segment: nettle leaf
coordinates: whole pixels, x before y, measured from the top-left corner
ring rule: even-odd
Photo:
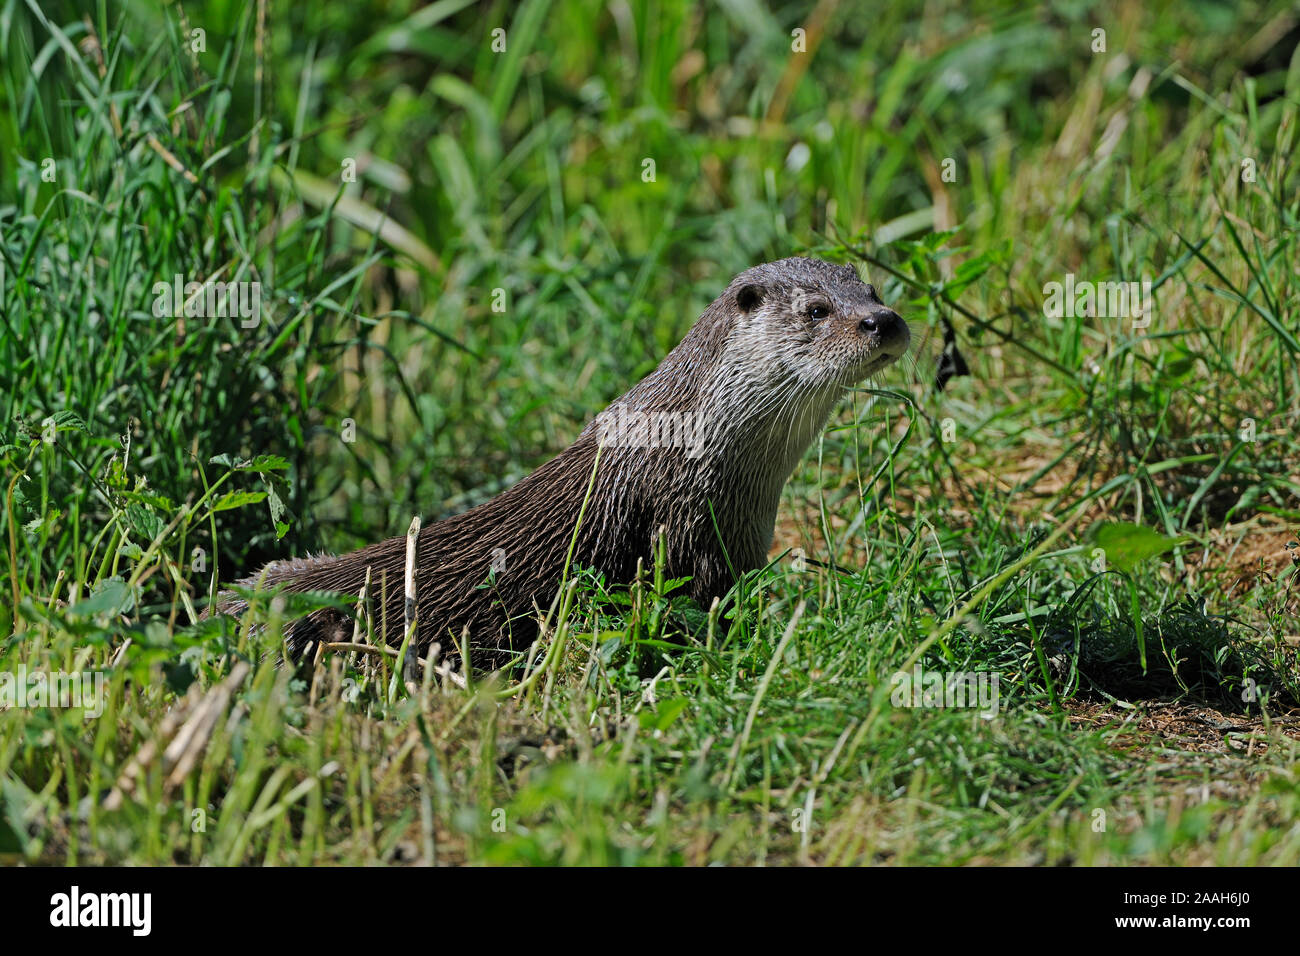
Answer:
[[[35,505],[25,491],[23,485],[23,481],[31,482],[30,476],[23,476],[21,481],[14,485],[12,489],[13,500],[16,505],[24,511],[37,510]]]
[[[53,530],[63,516],[63,511],[54,510],[44,515],[38,516],[23,525],[23,530],[28,534],[34,536],[48,530]]]
[[[289,469],[289,462],[281,456],[273,455],[262,455],[249,459],[240,459],[227,453],[210,458],[208,463],[219,465],[234,470],[263,472],[285,470]]]
[[[36,433],[40,434],[45,428],[47,422],[51,422],[56,432],[67,431],[78,431],[89,434],[89,430],[83,419],[74,412],[66,410],[62,410],[53,413],[40,420]]]
[[[697,605],[687,594],[680,594],[674,596],[670,603],[674,611],[681,616],[682,620],[691,631],[707,628],[709,613]]]
[[[231,510],[261,501],[267,497],[266,492],[231,491],[225,494],[212,505],[212,512]]]
[[[162,518],[150,509],[139,504],[129,504],[126,509],[126,515],[128,523],[134,532],[147,541],[152,541],[166,528]]]
[[[121,544],[118,549],[118,554],[132,560],[140,560],[144,555],[144,551],[139,544],[128,540]]]
[[[137,488],[131,491],[123,492],[123,498],[128,501],[166,511],[170,511],[174,507],[171,499],[150,489],[142,489],[139,485],[139,480],[137,480]]]
[[[945,292],[952,295],[963,290],[983,277],[987,272],[1003,263],[1007,258],[1005,248],[992,248],[970,257],[957,265],[952,278],[945,285]]]
[[[285,458],[275,455],[260,455],[240,465],[242,469],[262,472],[286,470],[289,468],[289,462]]]
[[[275,486],[275,481],[280,480],[274,476],[265,476],[264,481],[269,509],[277,540],[282,539],[289,529],[290,525],[287,519],[292,517]]]
[[[265,482],[266,494],[271,516],[273,522],[280,522],[286,512],[286,508],[283,501],[269,480]]]
[[[929,254],[938,250],[959,233],[960,229],[949,229],[947,230],[936,230],[917,239],[898,239],[888,245],[892,247],[914,254],[919,253],[923,255]]]
[[[113,615],[128,612],[135,606],[131,589],[127,585],[125,581],[118,577],[106,579],[97,586],[89,597],[78,602],[68,609],[68,615],[87,617],[103,614]]]
[[[1131,572],[1142,563],[1172,550],[1189,539],[1185,537],[1169,537],[1149,528],[1125,522],[1103,523],[1095,527],[1094,534],[1097,545],[1103,549],[1109,564],[1125,572]]]

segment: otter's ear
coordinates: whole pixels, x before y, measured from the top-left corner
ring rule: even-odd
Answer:
[[[751,283],[743,286],[737,291],[736,298],[737,304],[743,312],[749,313],[761,303],[767,291],[760,285]]]

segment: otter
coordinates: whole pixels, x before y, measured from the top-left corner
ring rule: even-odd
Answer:
[[[505,663],[536,639],[539,618],[557,595],[572,543],[572,564],[599,572],[611,583],[629,583],[661,534],[667,575],[689,579],[690,594],[704,606],[727,592],[741,574],[766,563],[782,488],[847,388],[884,369],[905,353],[911,340],[908,326],[851,267],[796,256],[756,266],[738,274],[658,367],[593,419],[567,449],[501,494],[470,510],[424,527],[416,536],[416,648],[422,657],[434,642],[453,649],[467,632],[475,662]],[[274,562],[241,585],[359,594],[370,569],[374,626],[392,646],[403,640],[406,536],[397,536],[349,554]],[[343,611],[324,608],[285,626],[291,656],[309,654],[320,641],[348,641],[354,625]],[[230,597],[217,610],[238,615],[247,605]]]

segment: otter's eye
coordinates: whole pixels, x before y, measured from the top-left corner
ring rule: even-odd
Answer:
[[[821,320],[827,318],[830,314],[830,307],[822,303],[818,303],[813,305],[809,308],[807,313],[810,318],[814,320]]]

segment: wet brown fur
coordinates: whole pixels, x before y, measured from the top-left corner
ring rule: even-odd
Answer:
[[[574,565],[598,569],[610,583],[630,581],[640,558],[650,563],[652,536],[663,528],[668,575],[691,578],[690,593],[705,606],[733,586],[735,575],[763,565],[772,537],[779,495],[791,471],[848,387],[896,359],[908,347],[907,327],[850,268],[796,257],[755,267],[737,276],[659,366],[598,417],[558,456],[489,502],[421,529],[417,547],[418,643],[421,653],[434,641],[451,650],[467,628],[477,663],[498,664],[536,639],[538,613],[548,609],[559,584],[602,436],[605,441],[573,552]],[[385,616],[387,641],[401,642],[406,538],[399,535],[348,555],[278,561],[241,584],[357,593],[371,568],[375,628]],[[698,447],[637,447],[610,438],[608,422],[620,410],[689,413],[702,425]],[[288,626],[290,653],[301,654],[320,640],[347,640],[353,621],[341,612],[325,609]],[[236,615],[246,609],[240,600],[229,600],[219,609]],[[504,566],[485,589],[495,555]],[[816,318],[815,305],[829,309],[826,318]]]

